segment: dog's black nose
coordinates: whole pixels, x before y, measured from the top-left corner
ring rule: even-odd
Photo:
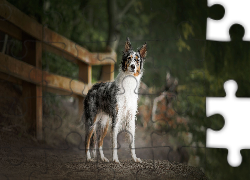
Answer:
[[[131,66],[132,69],[135,69],[135,65],[133,63]]]

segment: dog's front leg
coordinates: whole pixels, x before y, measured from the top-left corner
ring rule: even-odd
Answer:
[[[131,148],[130,146],[131,150],[131,154],[132,158],[135,162],[142,162],[141,159],[136,157],[135,150],[135,115],[132,115],[131,119],[128,124],[127,130],[129,131],[129,135],[131,146],[130,144]]]
[[[114,123],[113,121],[111,133],[112,143],[112,157],[114,162],[119,163],[117,151],[117,143],[118,127],[118,123]]]

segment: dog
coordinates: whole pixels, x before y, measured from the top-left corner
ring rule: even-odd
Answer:
[[[117,137],[119,132],[124,128],[129,134],[130,145],[132,159],[136,162],[141,162],[141,159],[136,157],[135,150],[135,123],[137,111],[137,105],[139,84],[143,74],[143,66],[147,52],[147,43],[146,43],[136,51],[133,52],[129,38],[126,39],[125,46],[125,51],[123,51],[122,60],[120,66],[119,73],[113,82],[97,83],[88,91],[84,101],[84,106],[83,121],[85,121],[85,150],[87,162],[92,161],[90,153],[90,147],[94,156],[96,156],[96,152],[95,150],[98,143],[100,157],[103,162],[109,162],[109,160],[104,156],[102,146],[103,148],[103,140],[108,131],[109,124],[111,124],[112,156],[114,162],[119,163],[117,152]]]

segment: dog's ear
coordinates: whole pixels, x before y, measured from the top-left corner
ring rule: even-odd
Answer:
[[[141,58],[145,58],[147,54],[147,44],[145,41],[145,44],[138,50],[140,54]]]
[[[131,43],[129,38],[127,36],[127,41],[125,43],[125,52],[128,52],[131,48]]]

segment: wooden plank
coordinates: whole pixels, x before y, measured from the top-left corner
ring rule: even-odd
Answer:
[[[92,78],[92,66],[88,64],[82,62],[78,62],[79,70],[79,79],[85,83],[87,84],[91,84]]]
[[[8,74],[0,72],[0,80],[1,78],[0,84],[2,80],[3,82],[3,80],[6,81],[10,82],[15,84],[22,85],[22,80],[19,79]]]
[[[21,85],[22,85],[23,81],[20,79],[11,75],[4,73],[0,72],[0,80],[1,78],[0,82],[4,80],[5,81],[16,84]],[[64,96],[71,94],[71,93],[64,91],[66,90],[61,90],[49,87],[43,86],[42,89],[44,91],[50,92],[56,94]],[[74,94],[72,95],[70,95],[76,98],[81,97],[81,96]]]
[[[18,40],[22,40],[22,30],[6,20],[7,21],[4,21],[0,20],[0,31],[4,32],[4,33],[9,35],[14,38]]]
[[[0,67],[0,71],[26,81],[31,82],[35,84],[39,84],[39,80],[37,80],[35,74],[39,74],[38,75],[42,74],[42,72],[38,70],[35,71],[36,68],[26,63],[15,59],[9,56],[2,53],[0,53],[0,64],[2,64]],[[33,75],[31,80],[30,74],[34,74]]]
[[[101,81],[113,81],[114,79],[114,64],[109,64],[111,65],[104,65],[102,66],[102,70]]]
[[[70,78],[65,77],[57,75],[44,71],[26,63],[15,59],[9,56],[2,53],[0,53],[0,64],[4,64],[0,66],[0,71],[11,75],[15,77],[34,84],[41,85],[48,87],[62,91],[67,92],[71,94],[73,90],[74,95],[75,94],[83,97],[87,94],[88,90],[91,86],[79,81],[70,79]],[[41,77],[42,75],[42,82],[39,77]]]
[[[92,66],[83,62],[78,62],[79,70],[79,79],[84,82],[90,85],[91,85],[92,81]],[[83,108],[84,98],[80,97],[78,99],[78,114],[79,118],[81,118],[83,110]]]
[[[45,71],[43,71],[43,85],[45,85],[48,87],[54,88],[59,90],[63,90],[70,93],[67,95],[76,94],[81,96],[85,96],[87,94],[89,87],[87,84],[85,84],[82,82],[75,80],[69,79],[71,78],[64,77],[57,75],[52,74]]]
[[[80,96],[78,96],[78,116],[81,121],[82,119],[81,118],[83,114],[83,110],[84,104],[83,106],[84,100],[84,98]]]
[[[35,100],[36,104],[35,108],[36,106],[35,112],[36,110],[36,136],[38,140],[42,140],[43,138],[43,126],[42,121],[43,117],[42,100],[42,86],[40,84],[35,86],[36,99]],[[36,41],[35,46],[35,59],[32,61],[35,61],[36,65],[36,67],[42,69],[42,43],[38,41]],[[40,80],[42,80],[42,77],[40,77]]]
[[[36,97],[35,102],[36,100],[36,104],[35,108],[36,106],[35,112],[36,110],[36,136],[38,140],[42,140],[43,138],[43,122],[42,124],[43,116],[42,95],[42,86],[36,85],[36,89],[35,87],[36,92],[34,93],[36,93]]]
[[[91,86],[92,78],[92,66],[83,62],[80,62],[79,60],[78,64],[79,68],[79,79],[84,82],[88,84],[90,85],[88,86]],[[79,118],[81,118],[83,109],[83,106],[84,98],[80,97],[78,97],[78,114]],[[90,90],[90,87],[89,88]]]
[[[45,27],[44,30],[43,42],[47,43],[48,46],[45,48],[49,51],[56,51],[52,49],[56,47],[56,48],[62,51],[64,51],[64,56],[67,56],[66,52],[67,53],[78,60],[84,62],[88,64],[95,65],[110,64],[114,64],[116,61],[116,54],[115,52],[107,53],[92,53],[90,52],[86,49],[78,45],[74,42],[64,37]]]
[[[16,26],[26,33],[28,34],[37,40],[41,41],[42,39],[42,25],[37,22],[36,21],[25,14],[8,2],[4,0],[1,0],[0,3],[6,8],[1,8],[0,15],[2,17]]]
[[[42,140],[42,88],[41,84],[35,84],[25,81],[22,84],[23,107],[23,112],[25,112],[24,116],[30,132],[36,131],[35,132],[36,136],[38,140]],[[29,35],[24,33],[22,34],[23,48],[23,61],[33,66],[38,69],[42,69],[42,43],[34,39]],[[38,82],[42,82],[42,74],[39,74],[41,75],[35,77],[40,81]]]

